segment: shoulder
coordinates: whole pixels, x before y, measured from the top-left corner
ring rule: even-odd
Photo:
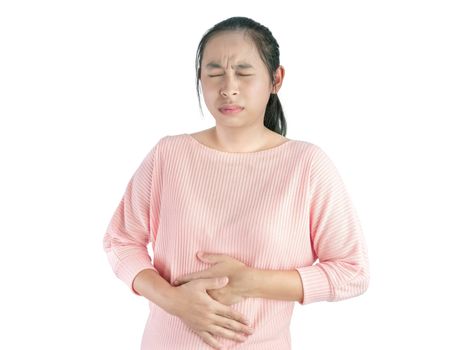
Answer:
[[[152,146],[151,153],[157,158],[161,160],[174,153],[177,153],[180,149],[184,149],[186,144],[187,136],[186,134],[175,134],[173,135],[167,135],[160,137],[158,141]]]
[[[296,149],[302,153],[303,153],[309,157],[313,157],[320,153],[324,153],[323,149],[319,146],[316,144],[309,141],[294,139],[290,139],[294,144]]]
[[[155,143],[154,148],[157,149],[164,149],[168,147],[172,147],[176,145],[184,142],[186,138],[186,134],[175,134],[173,135],[167,135],[163,136]]]

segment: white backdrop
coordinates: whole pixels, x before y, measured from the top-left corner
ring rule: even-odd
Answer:
[[[216,23],[231,16],[247,16],[267,26],[279,42],[285,77],[279,95],[288,123],[287,138],[310,141],[323,148],[333,160],[347,186],[362,223],[369,250],[371,280],[366,294],[337,303],[321,302],[302,306],[296,303],[291,329],[293,349],[466,349],[465,326],[467,285],[465,267],[467,172],[466,168],[467,68],[467,12],[463,1],[363,1],[289,2],[215,1],[162,3],[153,1],[15,1],[0,2],[0,73],[1,237],[0,252],[1,286],[0,297],[1,349],[138,349],[148,313],[147,299],[133,295],[113,274],[101,246],[104,232],[129,180],[146,153],[162,136],[199,131],[214,125],[214,120],[203,104],[205,118],[201,117],[196,96],[194,63],[197,44],[206,30]]]

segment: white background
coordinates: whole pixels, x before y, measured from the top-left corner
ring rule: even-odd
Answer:
[[[291,328],[293,349],[467,349],[466,336],[466,184],[467,52],[467,14],[464,1],[332,1],[320,2],[260,1],[162,3],[154,1],[15,1],[0,2],[0,71],[1,239],[0,250],[1,288],[0,309],[0,349],[138,349],[148,311],[146,299],[134,295],[113,274],[101,246],[104,232],[129,180],[151,147],[163,136],[194,132],[213,126],[215,121],[204,106],[204,119],[198,107],[195,85],[195,52],[202,35],[215,24],[231,16],[247,16],[267,26],[279,42],[285,77],[279,96],[289,125],[286,137],[316,143],[331,157],[344,179],[362,223],[369,250],[371,279],[368,291],[359,297],[334,303],[296,304]]]

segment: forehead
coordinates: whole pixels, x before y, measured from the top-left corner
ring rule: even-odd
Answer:
[[[206,44],[203,55],[203,66],[206,68],[221,68],[228,64],[236,66],[236,68],[248,68],[258,66],[260,59],[256,48],[253,42],[242,32],[225,32],[214,35]]]

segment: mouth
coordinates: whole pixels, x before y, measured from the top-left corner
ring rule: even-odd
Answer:
[[[238,105],[223,105],[218,109],[221,113],[226,114],[230,114],[237,113],[243,110],[243,107],[242,107]]]

